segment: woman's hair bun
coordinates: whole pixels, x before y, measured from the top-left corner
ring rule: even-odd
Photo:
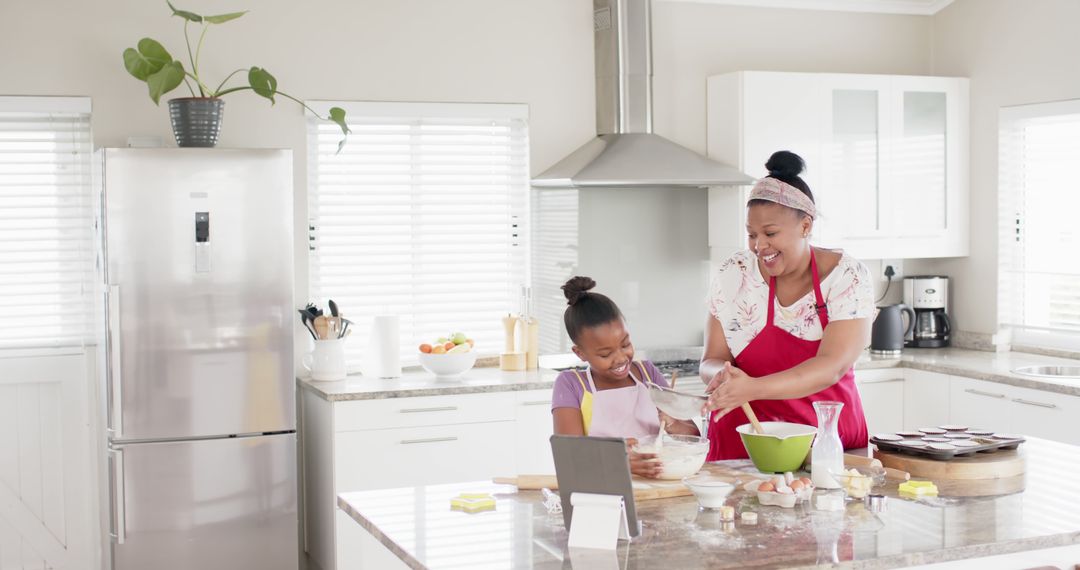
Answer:
[[[596,282],[591,278],[583,276],[575,276],[570,279],[561,287],[568,302],[568,305],[572,306],[588,295],[588,291],[592,289],[596,286]]]
[[[790,151],[783,150],[773,153],[765,164],[770,176],[781,179],[788,179],[798,177],[805,168],[805,162],[800,156]]]

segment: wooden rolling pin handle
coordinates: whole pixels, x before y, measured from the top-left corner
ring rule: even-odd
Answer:
[[[845,454],[844,459],[845,467],[858,467],[881,468],[883,467],[880,460],[873,458],[850,454]],[[906,481],[910,479],[910,473],[897,469],[884,467],[884,471],[887,479]]]
[[[885,470],[886,478],[895,480],[906,481],[910,480],[910,473],[897,469],[886,467]]]

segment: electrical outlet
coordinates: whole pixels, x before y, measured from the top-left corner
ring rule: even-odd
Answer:
[[[902,259],[883,259],[880,266],[881,270],[880,280],[888,282],[889,278],[886,274],[887,269],[891,267],[893,271],[891,278],[893,282],[899,282],[904,276]]]

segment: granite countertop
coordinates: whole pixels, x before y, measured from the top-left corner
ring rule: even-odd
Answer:
[[[522,372],[506,372],[493,367],[477,367],[454,379],[437,379],[431,374],[419,368],[406,369],[400,379],[379,379],[350,374],[344,381],[321,382],[303,378],[297,379],[300,386],[330,401],[337,401],[527,390],[551,389],[558,372],[547,368]],[[891,368],[911,368],[1072,395],[1080,397],[1080,380],[1038,378],[1015,374],[1010,371],[1024,365],[1054,365],[1079,366],[1080,360],[1017,352],[988,352],[955,348],[938,349],[905,349],[901,356],[885,357],[864,353],[856,363],[856,381],[860,370]],[[699,356],[701,349],[697,347],[646,354],[654,360],[666,360]],[[573,364],[559,362],[558,366]]]
[[[338,496],[338,506],[411,568],[633,568],[792,568],[839,564],[855,568],[890,568],[1004,554],[1080,543],[1080,487],[1064,483],[1080,470],[1080,447],[1031,438],[1019,448],[1027,455],[1026,491],[1007,495],[977,498],[936,497],[913,500],[898,498],[893,480],[874,490],[889,496],[884,513],[871,513],[860,501],[849,501],[842,512],[815,511],[807,502],[790,509],[761,506],[753,495],[738,488],[726,501],[738,511],[757,511],[760,520],[754,525],[721,523],[717,511],[700,511],[693,496],[637,502],[637,512],[643,528],[641,536],[611,552],[569,552],[562,516],[548,514],[537,491],[517,491],[515,487],[482,482],[347,493]],[[497,498],[496,510],[470,514],[449,510],[449,499],[463,492],[490,492]],[[706,468],[748,469],[746,460],[711,463]]]

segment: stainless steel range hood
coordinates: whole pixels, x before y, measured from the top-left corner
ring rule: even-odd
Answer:
[[[730,166],[709,159],[653,133],[652,115],[651,0],[594,0],[594,54],[595,58],[597,131],[599,135],[532,180],[533,187],[558,188],[674,186],[696,187],[751,184],[753,179]]]

